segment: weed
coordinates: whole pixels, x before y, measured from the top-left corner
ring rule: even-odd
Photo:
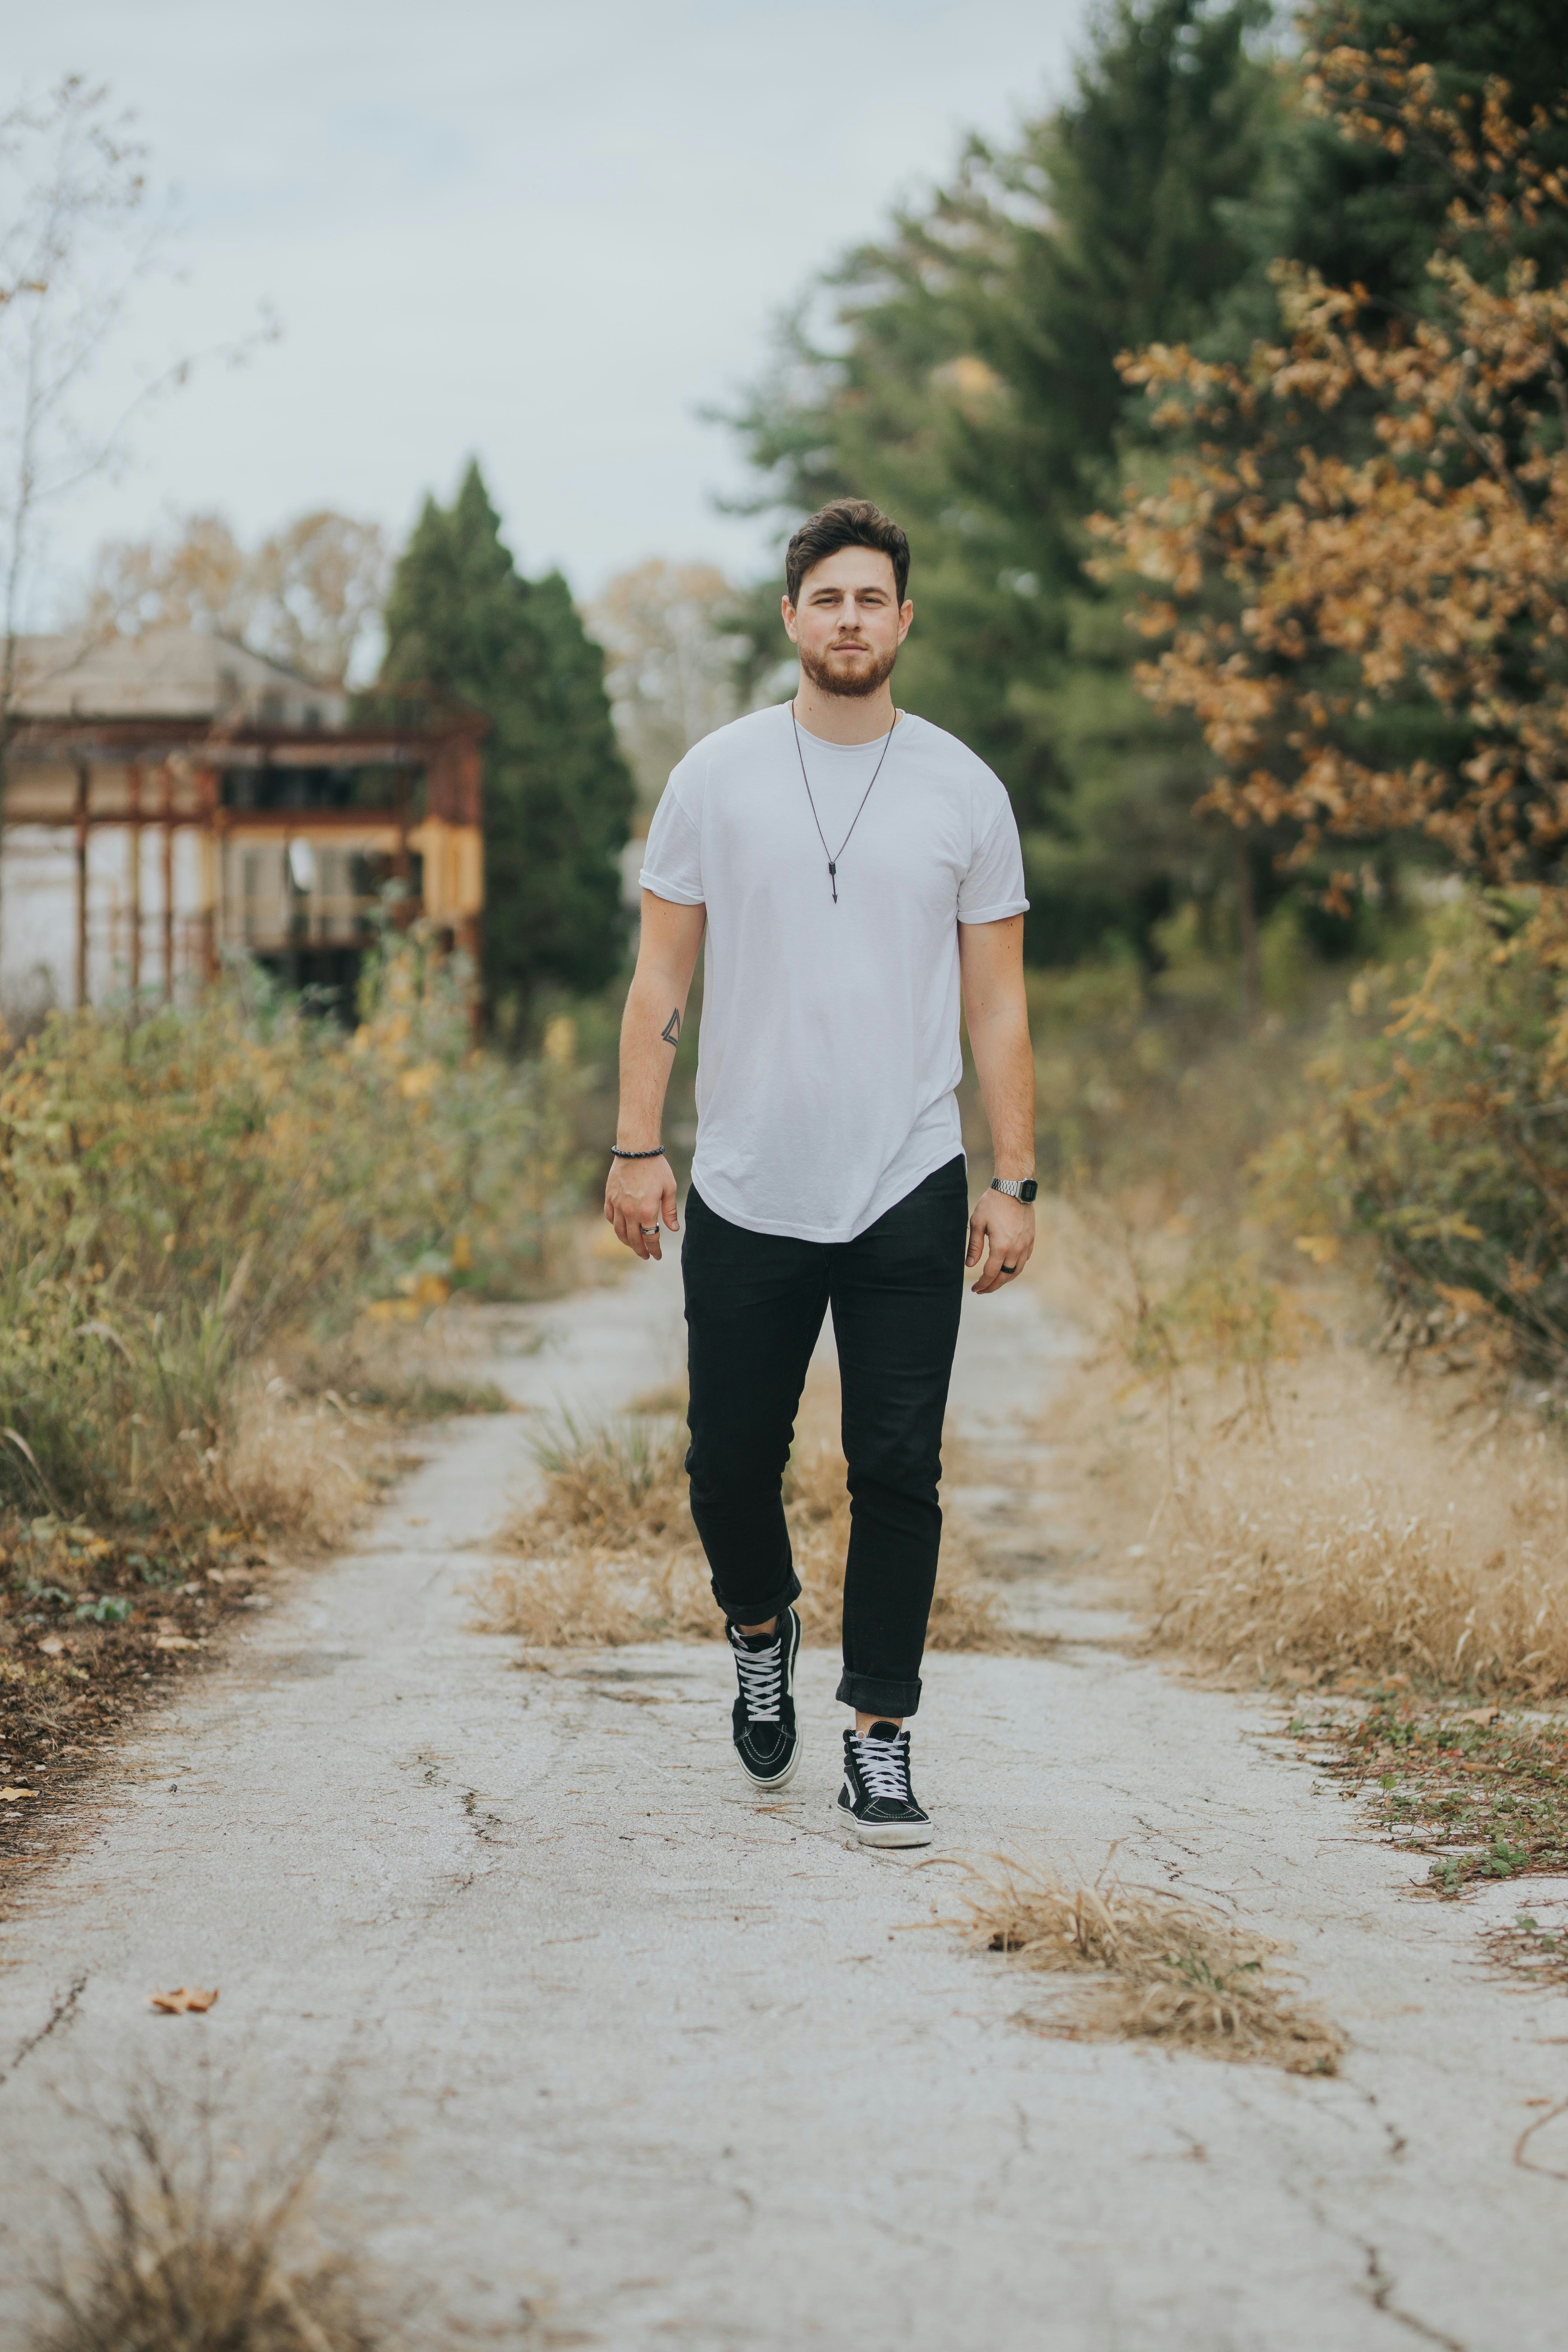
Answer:
[[[1568,1724],[1510,1717],[1485,1706],[1458,1711],[1430,1696],[1385,1685],[1373,1689],[1360,1714],[1330,1709],[1299,1735],[1330,1749],[1325,1768],[1352,1790],[1372,1798],[1374,1818],[1399,1849],[1430,1857],[1427,1885],[1438,1895],[1458,1896],[1477,1882],[1568,1872]]]
[[[547,1479],[547,1501],[518,1527],[513,1538],[533,1546],[559,1535],[612,1551],[667,1547],[670,1541],[689,1542],[694,1535],[686,1501],[685,1438],[639,1416],[582,1418],[564,1411],[532,1440],[532,1454]]]
[[[1069,1880],[1050,1868],[996,1857],[988,1871],[972,1871],[963,1917],[951,1923],[977,1948],[1008,1956],[1026,1969],[1092,1979],[1061,2014],[1030,2021],[1045,2032],[1090,2039],[1154,2039],[1215,2057],[1273,2063],[1298,2074],[1334,2074],[1345,2045],[1337,2029],[1287,1993],[1270,1973],[1279,1945],[1186,1898],[1127,1886],[1104,1873],[1091,1885]]]
[[[1483,1939],[1491,1960],[1532,1986],[1550,1990],[1568,1990],[1568,1931],[1547,1927],[1528,1911],[1521,1911],[1511,1924],[1498,1926],[1487,1931]]]
[[[319,2131],[268,2178],[230,2179],[215,2146],[216,2116],[210,2099],[198,2099],[192,2115],[167,2092],[137,2095],[114,2137],[115,2153],[99,2172],[101,2213],[72,2198],[80,2246],[43,2285],[55,2316],[30,2336],[27,2352],[374,2352],[383,2334],[366,2315],[353,2269],[344,2260],[311,2253],[305,2242],[304,2210],[326,2134]]]

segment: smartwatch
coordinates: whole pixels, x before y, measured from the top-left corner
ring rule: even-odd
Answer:
[[[1037,1194],[1037,1181],[1033,1178],[1019,1180],[1004,1180],[994,1177],[990,1188],[1026,1203],[1033,1203]]]

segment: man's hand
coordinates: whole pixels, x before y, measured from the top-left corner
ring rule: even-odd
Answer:
[[[605,1188],[605,1216],[619,1240],[641,1259],[661,1259],[659,1230],[660,1218],[672,1234],[679,1231],[677,1184],[667,1156],[652,1159],[613,1159]]]
[[[985,1191],[971,1214],[966,1265],[972,1268],[985,1261],[979,1279],[971,1286],[976,1295],[991,1293],[1022,1271],[1032,1254],[1035,1241],[1035,1208],[994,1190]]]

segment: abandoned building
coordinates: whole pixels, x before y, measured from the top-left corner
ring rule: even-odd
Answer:
[[[130,992],[184,996],[238,959],[253,958],[290,986],[325,991],[345,1009],[387,883],[400,883],[400,913],[425,916],[476,955],[483,906],[480,747],[484,720],[418,692],[355,697],[320,687],[226,639],[191,628],[163,628],[137,639],[23,639],[0,836],[0,1003],[15,1018]]]

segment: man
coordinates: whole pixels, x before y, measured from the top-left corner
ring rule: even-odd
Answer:
[[[802,672],[795,701],[752,713],[700,741],[673,771],[646,844],[640,951],[623,1020],[619,1118],[605,1216],[638,1257],[660,1256],[660,1226],[679,1231],[676,1181],[659,1141],[664,1096],[700,945],[707,944],[697,1092],[699,1124],[682,1255],[689,1339],[690,1504],[738,1670],[733,1745],[753,1786],[777,1790],[800,1760],[793,1686],[801,1631],[781,1486],[809,1359],[830,1306],[840,1369],[851,1529],[845,1583],[842,1701],[856,1709],[837,1803],[851,1834],[869,1845],[929,1844],[931,1826],[911,1787],[909,1736],[939,1554],[941,1437],[967,1261],[983,1297],[1017,1277],[1034,1247],[1034,1085],[1022,967],[1024,877],[1016,827],[1004,786],[960,741],[894,706],[889,681],[912,619],[906,534],[870,503],[844,499],[811,517],[788,543],[783,617]],[[957,1104],[961,987],[997,1173],[971,1215]]]

